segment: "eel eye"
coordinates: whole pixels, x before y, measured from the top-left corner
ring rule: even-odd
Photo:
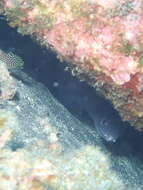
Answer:
[[[102,125],[107,126],[108,124],[108,120],[107,119],[103,119],[101,122]]]

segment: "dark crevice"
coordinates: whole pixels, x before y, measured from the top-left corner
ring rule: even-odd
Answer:
[[[83,122],[88,123],[93,129],[93,124],[92,119],[86,108],[88,103],[84,100],[89,97],[91,104],[95,105],[97,101],[100,107],[115,113],[115,117],[119,117],[115,110],[113,109],[112,105],[101,97],[98,96],[93,88],[89,87],[85,82],[81,82],[70,74],[70,72],[65,72],[64,69],[67,63],[60,63],[56,56],[56,53],[53,53],[52,51],[40,46],[28,36],[22,36],[18,33],[16,29],[13,29],[9,27],[4,19],[0,19],[0,48],[7,52],[12,51],[17,54],[23,59],[25,63],[24,67],[24,71],[34,78],[38,81],[43,83],[50,91],[53,95],[57,99],[75,116]],[[116,155],[123,155],[128,156],[128,154],[134,154],[138,155],[141,160],[143,157],[143,146],[141,146],[143,141],[143,133],[135,131],[132,127],[127,124],[127,127],[123,136],[119,139],[118,139],[116,143],[109,143],[103,140],[106,147]],[[14,98],[16,100],[20,98],[17,93]],[[30,85],[25,81],[21,81],[28,85]],[[14,147],[18,147],[17,143]],[[13,74],[14,77],[18,77],[16,76]]]

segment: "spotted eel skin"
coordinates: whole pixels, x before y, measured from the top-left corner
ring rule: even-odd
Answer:
[[[22,57],[20,57],[15,54],[11,52],[10,53],[6,53],[2,50],[0,48],[0,62],[2,62],[6,65],[7,69],[8,69],[23,68],[24,62],[21,58]]]

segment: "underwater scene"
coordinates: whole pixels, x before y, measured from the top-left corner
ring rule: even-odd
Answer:
[[[0,190],[143,190],[143,102],[143,73],[142,63],[143,49],[143,29],[142,25],[143,19],[142,9],[143,1],[115,0],[106,1],[88,0],[63,0],[59,2],[46,0],[1,0],[0,5]],[[98,39],[94,39],[89,34],[98,34]],[[109,17],[104,18],[105,11]],[[105,48],[100,51],[102,44]],[[116,23],[120,24],[117,29]]]

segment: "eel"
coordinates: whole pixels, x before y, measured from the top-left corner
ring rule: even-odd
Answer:
[[[24,64],[24,61],[21,59],[22,58],[17,55],[11,52],[7,53],[6,53],[2,50],[0,48],[0,61],[4,63],[6,66],[8,70],[18,68],[22,69]]]
[[[90,97],[86,103],[86,110],[89,116],[93,122],[93,126],[97,129],[96,130],[100,137],[106,141],[115,143],[119,137],[120,138],[123,135],[128,125],[128,123],[123,121],[122,120],[118,113],[113,107],[111,104],[110,104],[105,100],[99,97],[96,97],[95,95],[94,99]]]

